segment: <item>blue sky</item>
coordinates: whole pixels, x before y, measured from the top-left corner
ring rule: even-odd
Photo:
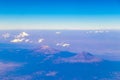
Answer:
[[[120,0],[0,0],[0,29],[118,29],[120,26]]]

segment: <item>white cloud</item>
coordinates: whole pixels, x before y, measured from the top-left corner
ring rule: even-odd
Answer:
[[[38,40],[38,43],[40,43],[44,41],[44,39],[42,38]]]
[[[71,44],[65,43],[61,46],[65,47],[69,47],[70,45]]]
[[[97,33],[95,34],[100,33],[106,33],[110,31],[107,30],[91,30],[93,31],[89,31],[85,33]]]
[[[52,72],[49,72],[45,75],[48,76],[54,76],[58,73],[54,71],[50,71]]]
[[[28,39],[25,38],[29,36],[29,34],[25,32],[21,32],[20,34],[16,35],[14,39],[9,42],[11,42],[15,43],[22,42],[27,42],[25,43],[30,42],[30,43],[32,42]]]
[[[68,47],[71,45],[68,43],[57,43],[56,46]]]
[[[61,34],[61,32],[56,32],[56,34]]]
[[[30,42],[30,40],[29,39],[25,39],[25,42]]]
[[[9,42],[16,43],[25,42],[26,43],[30,43],[34,42],[29,39],[21,38],[16,38],[12,40]]]
[[[94,31],[94,33],[104,33],[104,31],[98,30],[99,31]]]
[[[24,40],[24,38],[20,39],[14,39],[9,42],[11,42],[16,43],[25,41]]]
[[[17,38],[23,38],[29,36],[29,34],[25,32],[22,32],[15,37]]]
[[[6,33],[2,34],[2,37],[5,38],[5,39],[10,37],[10,34],[9,33]]]

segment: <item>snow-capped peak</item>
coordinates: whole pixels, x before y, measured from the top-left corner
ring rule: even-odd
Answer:
[[[40,46],[40,48],[34,50],[37,52],[47,54],[54,54],[58,53],[58,50],[55,49],[50,47],[51,46],[46,45]]]

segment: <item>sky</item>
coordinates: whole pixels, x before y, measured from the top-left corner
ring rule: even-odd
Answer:
[[[0,30],[13,29],[73,29],[71,30],[76,29],[120,29],[120,0],[0,0]]]

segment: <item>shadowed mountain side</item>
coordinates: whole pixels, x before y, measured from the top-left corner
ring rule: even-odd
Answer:
[[[38,46],[27,49],[25,45],[23,50],[23,48],[18,48],[19,46],[14,48],[12,44],[10,48],[7,47],[4,49],[1,48],[0,53],[0,60],[1,64],[0,68],[1,68],[0,80],[119,80],[120,68],[120,62],[118,62],[106,61],[95,56],[88,52],[75,53],[68,51],[66,51],[58,50],[50,46]],[[2,73],[6,72],[5,73],[5,74]],[[8,62],[6,63],[3,62]],[[19,65],[20,63],[20,67]],[[22,63],[22,67],[21,65]]]
[[[67,63],[65,62],[70,63],[86,63],[99,62],[103,61],[103,60],[95,56],[90,53],[86,52],[76,53],[65,51],[60,51],[56,49],[52,48],[48,46],[42,46],[34,50],[34,52],[37,56],[42,57],[43,56],[46,58],[43,60],[47,61],[51,61],[55,63],[65,63],[63,62]]]
[[[64,62],[73,63],[80,63],[78,62],[84,63],[88,63],[97,62],[101,62],[103,60],[101,59],[97,57],[96,57],[90,53],[84,52],[82,53],[78,53],[74,56],[67,58],[61,58],[56,61],[64,63]]]

